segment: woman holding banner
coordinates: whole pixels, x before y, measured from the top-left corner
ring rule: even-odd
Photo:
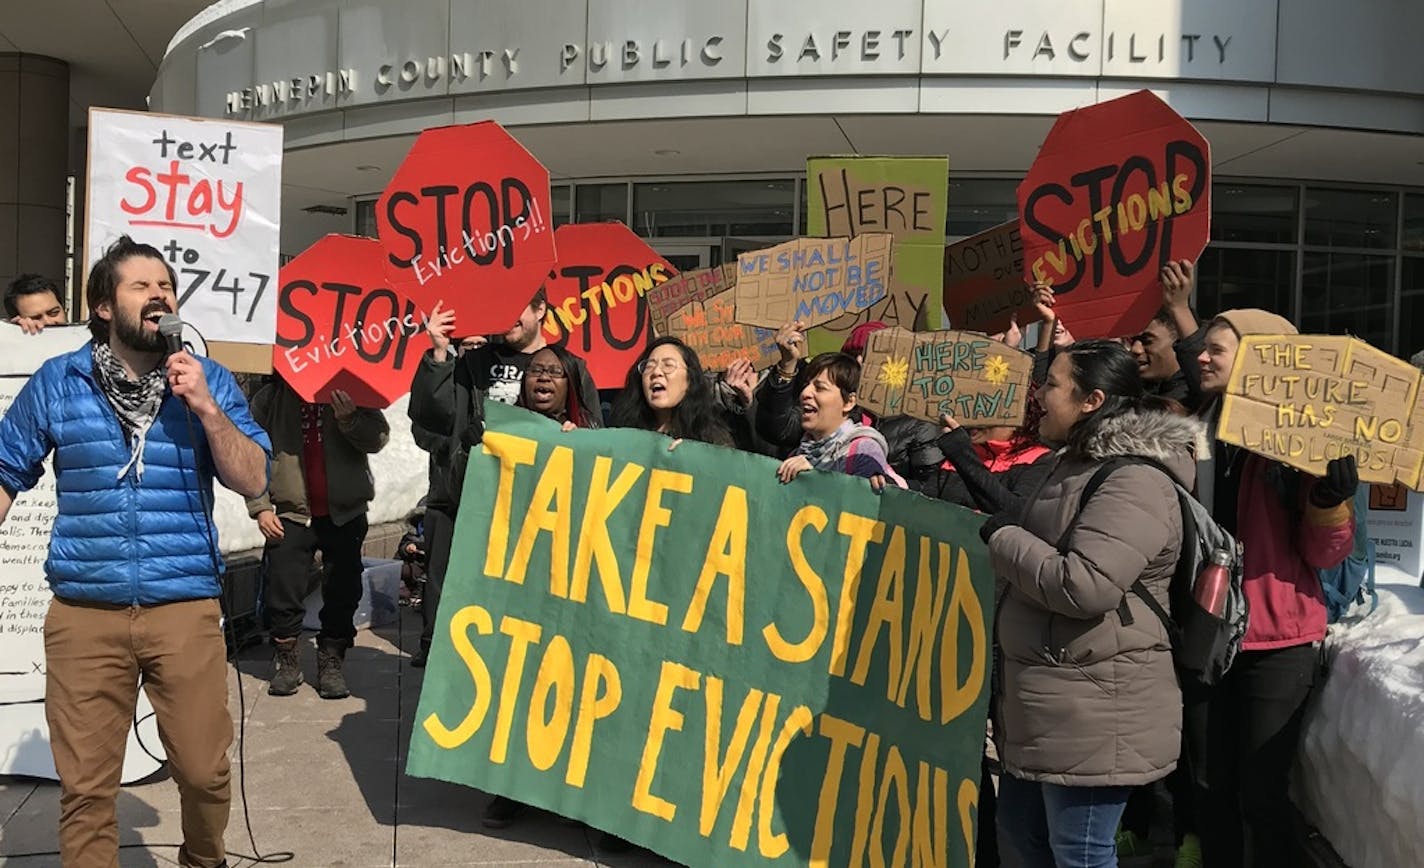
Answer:
[[[1193,447],[1200,434],[1200,424],[1145,396],[1134,357],[1117,342],[1082,340],[1057,354],[1037,395],[1044,411],[1039,433],[1045,442],[1061,445],[1046,481],[1021,503],[993,516],[981,530],[1002,585],[996,630],[1003,660],[1003,693],[998,699],[995,736],[1004,770],[1000,783],[998,818],[1001,845],[1014,850],[1023,868],[1093,868],[1117,865],[1114,836],[1131,788],[1163,778],[1176,766],[1180,746],[1181,700],[1167,629],[1136,590],[1165,607],[1182,544],[1182,526],[1174,481],[1190,484],[1194,471]]]
[[[872,427],[855,421],[860,415],[856,399],[862,368],[857,360],[843,353],[824,353],[812,359],[800,376],[804,385],[800,392],[800,421],[804,436],[796,449],[778,468],[777,475],[783,483],[788,483],[801,473],[812,469],[844,473],[869,479],[877,492],[888,481],[900,488],[906,488],[906,482],[889,466],[885,437]]]
[[[1316,646],[1327,634],[1327,611],[1319,571],[1340,565],[1353,549],[1355,529],[1352,504],[1359,478],[1353,455],[1329,461],[1324,478],[1316,479],[1262,457],[1212,439],[1211,460],[1200,468],[1197,495],[1219,524],[1243,545],[1243,589],[1251,611],[1241,652],[1220,684],[1208,690],[1189,689],[1186,713],[1187,742],[1200,795],[1197,806],[1205,864],[1215,868],[1294,866],[1306,863],[1296,845],[1288,787],[1289,771],[1297,753],[1304,707],[1313,687],[1319,660]],[[1207,327],[1204,350],[1198,358],[1202,389],[1211,399],[1201,413],[1214,433],[1241,338],[1249,334],[1296,335],[1292,322],[1263,310],[1242,309],[1219,314]]]

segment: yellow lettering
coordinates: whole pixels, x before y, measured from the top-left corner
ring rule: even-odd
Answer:
[[[890,865],[900,866],[908,864],[907,858],[910,844],[911,811],[907,768],[898,747],[892,745],[887,754],[881,785],[877,809],[871,835],[870,861],[872,868],[883,868],[886,864],[883,848],[885,818],[892,786],[897,793],[897,833]]]
[[[623,615],[626,610],[621,574],[616,554],[609,535],[608,522],[612,514],[627,495],[645,469],[637,464],[627,464],[610,487],[609,480],[613,460],[606,456],[598,456],[595,461],[581,524],[570,589],[570,599],[580,602],[586,601],[591,566],[596,564],[605,599],[610,612]]]
[[[722,505],[682,628],[686,632],[695,633],[700,629],[709,597],[718,576],[725,575],[727,579],[725,614],[726,640],[729,645],[738,646],[743,642],[748,520],[746,490],[736,486],[728,486]]]
[[[906,703],[909,686],[913,676],[916,683],[916,701],[918,714],[922,720],[929,721],[931,717],[931,679],[935,638],[938,633],[949,591],[949,575],[952,550],[948,543],[938,542],[938,559],[937,580],[931,577],[930,539],[921,536],[915,602],[911,615],[910,635],[902,677],[894,700],[902,709]]]
[[[539,532],[548,532],[550,536],[549,574],[551,595],[562,598],[568,598],[573,458],[573,450],[567,446],[556,446],[550,454],[537,483],[514,550],[505,579],[516,584],[522,584]]]
[[[968,864],[972,865],[975,857],[974,838],[975,830],[977,825],[976,820],[979,799],[978,786],[974,781],[967,779],[962,779],[958,794],[958,804],[962,835],[962,839],[965,843],[967,854]]]
[[[879,543],[883,537],[885,525],[872,519],[849,513],[842,513],[839,518],[837,532],[851,539],[845,562],[844,576],[838,608],[830,669],[831,675],[844,675],[857,594],[867,546],[871,542]]]
[[[944,770],[921,761],[918,766],[916,802],[912,823],[913,843],[913,863],[920,868],[948,868],[948,775]],[[934,785],[932,801],[930,789],[930,781],[932,774]]]
[[[720,751],[724,683],[722,679],[709,675],[704,686],[706,717],[701,809],[699,819],[699,832],[705,838],[712,832],[735,773],[741,765],[764,694],[756,689],[749,690],[741,706],[725,754]]]
[[[472,679],[474,688],[471,707],[463,720],[452,730],[445,727],[434,712],[423,721],[423,729],[440,748],[451,750],[460,747],[474,735],[483,723],[491,702],[492,688],[490,672],[469,638],[468,631],[472,625],[480,635],[489,635],[493,629],[491,615],[481,607],[472,605],[458,609],[451,618],[449,629],[456,652],[464,663]]]
[[[596,721],[611,715],[621,702],[621,679],[617,669],[610,660],[598,654],[590,654],[585,666],[584,679],[580,694],[579,711],[574,727],[573,745],[568,769],[565,778],[567,785],[583,788],[590,757],[593,734]]]
[[[635,809],[671,822],[676,814],[676,806],[651,792],[661,750],[667,733],[681,731],[685,716],[671,707],[677,689],[697,690],[701,674],[684,666],[664,660],[655,694],[647,739],[643,749],[631,804]]]
[[[1168,184],[1164,181],[1156,188],[1148,188],[1147,199],[1148,212],[1151,220],[1156,221],[1173,214],[1170,201],[1171,197]]]
[[[889,649],[887,696],[893,702],[901,673],[903,658],[904,584],[905,556],[906,548],[904,527],[895,526],[882,559],[881,572],[874,601],[871,607],[856,663],[851,673],[851,681],[858,685],[864,685],[882,626],[887,629]]]
[[[1179,215],[1191,209],[1193,204],[1192,196],[1187,187],[1188,178],[1186,174],[1180,174],[1174,177],[1172,188],[1174,196],[1173,207],[1175,214]]]
[[[827,591],[823,579],[814,570],[806,557],[802,540],[807,526],[812,527],[818,534],[824,530],[829,520],[825,511],[813,504],[801,508],[793,517],[787,531],[786,546],[794,572],[810,598],[812,606],[811,625],[806,637],[801,642],[793,644],[785,640],[775,622],[768,624],[762,632],[768,648],[777,659],[789,663],[802,663],[812,659],[819,650],[829,629],[829,608]]]
[[[874,804],[880,738],[878,734],[870,733],[867,737],[861,756],[851,850],[848,865],[859,866],[866,854]]]
[[[686,494],[691,492],[694,478],[689,474],[654,468],[650,473],[644,510],[636,545],[627,610],[629,616],[662,626],[667,624],[667,605],[650,600],[647,596],[649,578],[653,561],[656,529],[670,525],[672,513],[660,503],[665,491]]]
[[[501,620],[500,631],[512,639],[501,688],[499,707],[496,716],[496,725],[490,748],[490,761],[500,765],[505,762],[512,725],[529,646],[540,641],[542,629],[539,624],[505,615]]]
[[[526,732],[527,748],[532,765],[542,772],[552,768],[561,753],[572,720],[575,666],[571,648],[566,638],[556,634],[551,638],[537,672],[530,702]],[[553,709],[549,710],[549,695],[552,691],[554,695]]]
[[[1146,224],[1148,208],[1147,203],[1141,195],[1134,193],[1128,197],[1126,204],[1127,219],[1133,231],[1140,231]]]
[[[813,715],[807,706],[796,706],[783,724],[774,744],[761,781],[758,802],[758,845],[761,856],[768,859],[777,859],[788,851],[789,843],[785,833],[774,833],[772,827],[776,806],[776,790],[782,758],[799,730],[806,736],[813,735]]]
[[[809,863],[813,866],[823,866],[828,864],[834,835],[835,821],[846,755],[848,747],[860,747],[865,736],[864,728],[822,712],[820,716],[820,734],[831,741],[826,768],[818,798],[818,804]]]
[[[731,846],[740,851],[745,851],[749,843],[753,818],[757,801],[757,782],[763,777],[768,753],[771,748],[772,730],[779,714],[780,696],[773,693],[767,695],[763,706],[757,738],[749,758],[743,778],[731,832]]]
[[[509,531],[512,524],[512,505],[514,477],[519,466],[533,466],[537,450],[537,441],[500,432],[486,432],[482,439],[485,452],[498,458],[500,466],[500,474],[497,486],[495,502],[487,539],[484,572],[486,576],[498,578],[503,576]]]
[[[966,711],[980,694],[987,669],[988,642],[982,607],[973,586],[967,553],[961,548],[956,565],[953,591],[940,651],[942,698],[941,724],[946,724]],[[969,672],[963,684],[957,684],[959,665],[958,653],[960,620],[968,625],[972,649]]]

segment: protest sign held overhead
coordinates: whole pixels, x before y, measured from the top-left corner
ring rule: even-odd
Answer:
[[[1323,475],[1329,460],[1347,455],[1356,456],[1360,481],[1374,483],[1400,482],[1414,489],[1424,488],[1420,465],[1424,463],[1424,408],[1420,404],[1420,370],[1353,337],[1317,335],[1266,336],[1249,335],[1242,338],[1223,403],[1218,430],[1219,439],[1317,476]]]
[[[461,334],[497,334],[508,330],[543,283],[556,258],[548,171],[517,141],[493,120],[429,129],[422,132],[376,204],[375,214],[388,285],[415,301],[427,313],[440,301],[446,310],[454,310]]]
[[[877,496],[863,478],[812,472],[782,486],[768,458],[688,441],[670,453],[666,438],[637,430],[561,432],[556,424],[526,411],[490,404],[483,441],[470,457],[451,561],[410,746],[406,773],[474,786],[589,823],[691,866],[845,864],[908,864],[911,847],[929,864],[960,867],[971,864],[987,699],[993,578],[973,512],[895,489]]]
[[[888,233],[894,238],[894,252],[887,294],[880,302],[857,314],[846,314],[809,333],[808,340],[812,353],[837,349],[856,325],[874,320],[913,329],[933,329],[941,327],[940,298],[942,292],[949,166],[947,157],[812,157],[807,160],[807,235],[822,237],[854,237],[866,233]]]
[[[703,301],[692,301],[669,317],[664,334],[679,338],[697,353],[705,371],[724,372],[737,359],[749,359],[759,372],[780,360],[780,352],[776,344],[776,330],[736,322],[735,290],[725,290]]]
[[[738,322],[775,329],[790,322],[800,322],[809,328],[831,322],[847,315],[857,316],[876,307],[887,296],[891,269],[892,235],[877,233],[850,238],[801,238],[773,247],[741,254],[738,258],[735,293]]]
[[[719,266],[684,271],[650,290],[646,295],[655,335],[667,335],[668,316],[693,302],[701,302],[734,286],[736,281],[736,262]]]
[[[1027,399],[1032,389],[1033,357],[979,333],[952,331],[914,333],[899,327],[875,332],[870,336],[865,355],[859,402],[867,410],[881,416],[903,414],[938,423],[942,414],[948,414],[967,427],[1018,426],[1024,422]]]
[[[945,246],[943,304],[951,325],[956,328],[995,333],[1007,330],[1012,318],[1016,316],[1020,325],[1026,325],[1037,316],[1033,303],[1033,289],[1023,281],[1023,249],[1019,223],[1015,220]]]
[[[409,392],[416,364],[430,344],[424,335],[425,318],[414,302],[392,290],[385,279],[380,243],[368,238],[332,234],[324,237],[281,268],[277,340],[272,353],[273,367],[306,402],[327,403],[333,390],[347,391],[358,406],[382,409]]]
[[[1143,90],[1101,104],[1060,114],[1018,190],[1023,237],[1025,281],[1050,283],[1058,297],[1056,311],[1078,338],[1115,337],[1139,333],[1162,303],[1158,274],[1169,261],[1197,260],[1209,239],[1211,160],[1207,140],[1186,120],[1150,91]]]
[[[224,343],[270,345],[275,331],[283,132],[281,125],[225,121],[90,108],[84,274],[122,234],[159,249],[176,274],[179,315],[208,342],[213,358],[238,370],[267,372],[265,351],[257,356],[257,366],[246,363],[254,354]]]
[[[621,388],[629,368],[651,339],[647,292],[678,274],[674,268],[621,222],[604,223],[564,225],[555,232],[560,257],[546,285],[548,307],[543,326],[545,338],[583,357],[598,389]]]

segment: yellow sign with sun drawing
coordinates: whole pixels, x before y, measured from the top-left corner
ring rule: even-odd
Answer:
[[[896,327],[873,332],[866,349],[859,400],[864,409],[881,416],[906,415],[938,423],[942,415],[950,415],[967,427],[1017,426],[1023,423],[1034,363],[1032,356],[976,332],[956,331],[914,332]]]

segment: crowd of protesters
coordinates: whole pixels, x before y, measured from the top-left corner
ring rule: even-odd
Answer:
[[[428,326],[432,344],[414,379],[409,411],[418,442],[430,452],[430,510],[440,516],[428,536],[429,584],[424,599],[426,630],[415,665],[424,665],[446,568],[465,460],[482,435],[485,401],[517,404],[574,428],[634,428],[666,435],[671,450],[686,439],[778,458],[777,478],[790,486],[805,472],[834,472],[864,477],[876,491],[898,486],[979,511],[997,582],[991,747],[984,760],[977,865],[1037,868],[1142,864],[1159,781],[1172,793],[1177,868],[1298,865],[1287,783],[1326,625],[1325,601],[1316,570],[1340,563],[1353,546],[1354,459],[1336,459],[1320,480],[1211,438],[1239,339],[1248,334],[1294,334],[1291,323],[1264,310],[1227,310],[1201,325],[1192,310],[1193,263],[1175,261],[1161,271],[1162,308],[1141,333],[1114,340],[1076,341],[1056,313],[1052,289],[1036,286],[1035,386],[1023,426],[970,427],[947,415],[937,424],[906,417],[876,418],[858,404],[863,355],[876,321],[855,327],[839,352],[808,356],[805,329],[793,322],[776,333],[780,361],[761,373],[745,361],[718,375],[705,371],[695,351],[674,337],[657,338],[639,355],[605,418],[583,359],[545,341],[538,327],[547,309],[542,291],[506,334],[488,338],[461,334],[453,316],[437,309]],[[1163,607],[1184,542],[1176,486],[1191,491],[1244,546],[1244,589],[1252,612],[1242,653],[1222,683],[1208,688],[1175,666],[1166,625],[1129,589],[1138,583]],[[516,823],[525,806],[499,797],[485,811],[487,827]],[[1121,456],[1147,459],[1112,474],[1080,504],[1086,484],[1102,464]],[[1017,323],[995,339],[1019,347],[1025,336]]]

